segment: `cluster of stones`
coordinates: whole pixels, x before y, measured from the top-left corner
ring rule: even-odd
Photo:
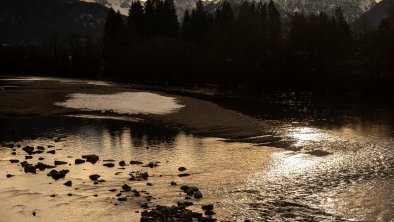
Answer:
[[[189,201],[179,201],[175,206],[156,206],[155,208],[141,212],[141,221],[216,221],[216,219],[211,217],[215,214],[213,211],[213,205],[206,205],[202,206],[202,210],[206,212],[204,214],[192,211],[186,208],[193,205],[193,203]],[[21,149],[27,154],[25,157],[25,161],[21,162],[17,159],[11,159],[9,163],[19,163],[25,173],[30,173],[35,174],[39,171],[44,171],[48,169],[52,169],[46,174],[54,180],[64,179],[70,171],[66,169],[59,170],[53,169],[59,166],[70,164],[64,161],[55,160],[52,166],[41,162],[34,165],[26,161],[32,159],[34,154],[41,154],[45,152],[46,148],[42,146],[38,146],[35,148],[31,146],[26,146]],[[156,199],[148,192],[143,190],[139,191],[125,183],[118,189],[110,189],[109,192],[118,193],[115,195],[118,202],[115,205],[128,200],[128,198],[141,197],[143,194],[146,201],[140,205],[141,208],[148,209],[149,207],[148,203],[153,199]],[[188,186],[184,185],[179,187],[186,195],[185,199],[189,200],[193,198],[198,199],[203,198],[202,192],[195,186]],[[84,155],[80,158],[74,160],[74,165],[79,165],[88,162],[95,165],[100,159],[98,155],[92,154],[90,155]],[[147,172],[139,171],[129,173],[129,181],[146,181],[150,177]],[[154,161],[144,165],[141,161],[131,160],[129,165],[140,165],[144,167],[154,168],[159,166],[160,162]],[[99,174],[93,174],[88,177],[95,184],[106,182]],[[103,160],[103,165],[110,168],[115,167],[114,160]],[[16,155],[16,148],[20,148],[20,145],[7,144],[6,147],[12,149],[11,155]],[[179,167],[177,171],[180,171],[179,177],[184,177],[191,175],[183,172],[187,170],[185,167]],[[121,168],[118,169],[125,169],[126,162],[123,160],[118,163]],[[62,184],[69,187],[73,186],[72,180],[69,180]],[[56,150],[50,150],[45,153],[52,154],[56,154]],[[176,182],[172,181],[169,185],[173,186],[177,186]],[[12,177],[15,175],[7,174],[7,179]],[[153,184],[148,182],[146,186],[153,186]],[[44,160],[44,157],[40,157],[39,160]],[[54,146],[49,145],[48,148],[53,148]],[[51,197],[55,197],[54,193]],[[35,216],[35,211],[33,215]]]

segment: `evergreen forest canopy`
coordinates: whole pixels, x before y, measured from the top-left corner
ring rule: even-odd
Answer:
[[[76,35],[70,35],[66,38],[54,37],[40,45],[0,46],[0,57],[1,73],[6,74],[20,74],[57,75],[78,77],[99,78],[131,82],[150,82],[188,85],[205,84],[213,84],[225,87],[245,87],[250,90],[273,91],[315,91],[331,93],[389,93],[394,81],[394,13],[382,21],[377,30],[369,30],[362,24],[352,27],[347,23],[340,8],[336,8],[331,14],[320,13],[307,15],[296,13],[289,18],[284,19],[273,2],[244,2],[233,4],[226,0],[213,12],[208,12],[201,1],[197,2],[196,7],[190,11],[186,11],[182,19],[178,20],[173,0],[148,0],[144,3],[137,1],[132,4],[127,19],[110,8],[106,21],[103,36],[100,40],[84,39]]]

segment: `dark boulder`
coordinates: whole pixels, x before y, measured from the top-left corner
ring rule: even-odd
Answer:
[[[63,184],[63,185],[71,187],[72,185],[72,181],[68,181]]]
[[[183,174],[178,174],[179,177],[186,177],[192,175],[188,173],[181,173]]]
[[[52,151],[47,151],[47,153],[51,154],[55,154],[57,152],[54,150],[50,150]]]
[[[99,160],[99,157],[98,156],[93,154],[94,155],[83,155],[82,158],[85,159],[86,159],[86,161],[91,163],[94,164]]]
[[[14,177],[16,175],[8,174],[5,176],[8,178]]]
[[[65,177],[68,172],[69,174],[69,170],[63,170],[59,171],[55,170],[52,170],[46,175],[51,177],[55,180],[57,180]]]
[[[216,221],[216,219],[203,216],[201,213],[195,212],[192,211],[182,206],[169,206],[171,207],[157,205],[156,208],[149,211],[145,210],[146,211],[141,212],[141,217],[140,221],[143,222],[154,222],[158,221],[163,222],[168,222],[172,221],[183,222],[195,221],[204,222],[212,222]]]
[[[115,166],[113,163],[106,163],[102,165],[110,168],[111,168]]]
[[[21,149],[24,150],[27,154],[31,155],[34,154],[34,147],[28,146],[26,146]]]
[[[213,210],[214,208],[213,204],[206,204],[208,205],[203,205],[202,208],[202,210],[206,211],[207,210]]]
[[[36,174],[36,169],[34,165],[30,164],[25,161],[23,162],[21,163],[21,165],[23,164],[24,172],[27,173],[31,173]]]
[[[75,159],[75,163],[76,165],[85,163],[85,160],[81,159]]]
[[[121,161],[120,160],[119,165],[123,167],[127,165],[126,164],[125,161]]]
[[[93,181],[99,180],[97,179],[101,177],[101,176],[97,174],[92,174],[94,175],[90,175],[89,178]]]
[[[179,166],[178,171],[183,171],[188,170],[184,167],[180,167]]]
[[[129,164],[134,165],[139,164],[143,164],[143,162],[139,161],[133,161],[135,160],[129,162],[131,163]]]
[[[51,169],[56,167],[54,166],[52,166],[39,162],[35,165],[35,168],[41,170],[39,171],[44,171],[46,169]]]
[[[131,187],[129,185],[125,184],[122,186],[122,189],[125,191],[130,191],[131,189]]]
[[[64,165],[68,163],[64,161],[54,161],[54,165],[57,165],[55,166],[60,165]]]
[[[42,146],[37,146],[36,148],[37,150],[41,150],[44,151],[46,149]]]
[[[19,160],[15,159],[11,159],[10,161],[9,159],[10,163],[19,163]]]

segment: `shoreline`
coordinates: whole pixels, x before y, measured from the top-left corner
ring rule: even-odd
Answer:
[[[225,139],[245,139],[269,134],[269,132],[260,132],[258,122],[250,117],[234,111],[226,109],[214,103],[190,97],[175,95],[154,91],[148,91],[159,95],[173,97],[186,107],[172,113],[163,115],[121,115],[114,113],[106,113],[85,111],[56,106],[55,103],[64,102],[70,94],[75,93],[98,94],[111,94],[123,92],[141,92],[141,90],[132,89],[129,85],[121,84],[109,87],[103,84],[97,85],[88,83],[74,82],[78,80],[66,79],[71,82],[61,82],[65,80],[63,78],[56,82],[55,79],[47,80],[33,80],[29,81],[21,80],[8,80],[4,81],[6,85],[16,85],[16,87],[0,90],[0,102],[3,106],[0,111],[0,115],[5,116],[43,116],[79,115],[90,114],[102,116],[116,117],[129,116],[144,119],[149,122],[158,123],[165,126],[180,128],[195,134],[205,136],[221,137]]]

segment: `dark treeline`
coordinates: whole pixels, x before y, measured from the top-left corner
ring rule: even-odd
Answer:
[[[185,12],[183,18],[178,20],[173,0],[149,0],[144,3],[138,1],[133,3],[129,12],[129,16],[125,18],[111,9],[107,18],[102,40],[96,41],[69,36],[61,41],[51,37],[41,46],[4,46],[0,48],[1,64],[4,73],[52,74],[56,73],[83,77],[104,78],[122,81],[141,82],[153,82],[175,84],[214,84],[225,87],[244,87],[251,90],[278,91],[315,91],[333,93],[363,93],[367,94],[375,92],[389,93],[394,80],[394,13],[382,21],[377,30],[370,30],[360,23],[351,28],[344,18],[341,9],[337,8],[330,14],[323,13],[306,15],[297,13],[284,19],[273,2],[242,2],[236,5],[224,0],[214,12],[208,12],[201,1],[197,2],[196,7],[192,10]]]

